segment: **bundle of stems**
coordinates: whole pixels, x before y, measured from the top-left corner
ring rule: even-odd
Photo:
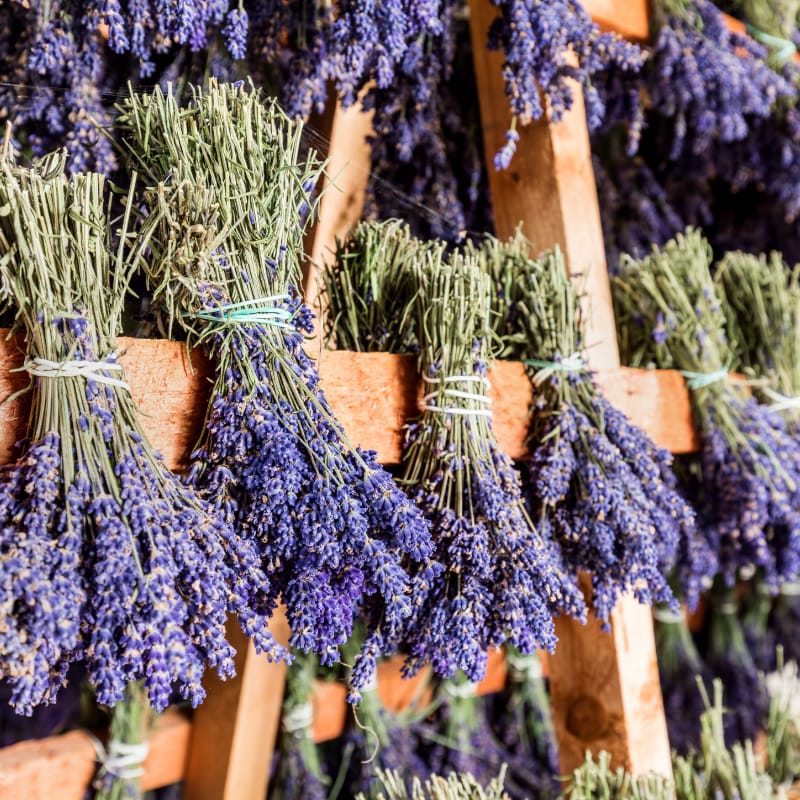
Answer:
[[[639,261],[626,256],[612,285],[623,359],[629,365],[681,369],[688,382],[695,421],[701,437],[702,493],[707,522],[702,528],[711,535],[725,581],[732,585],[740,569],[761,571],[767,584],[774,592],[781,581],[794,580],[800,569],[800,447],[781,417],[749,396],[741,385],[727,379],[733,355],[726,335],[725,315],[710,273],[712,251],[700,232],[690,229]]]
[[[81,661],[99,702],[112,706],[124,699],[129,682],[143,681],[150,705],[162,710],[175,692],[197,704],[205,697],[201,681],[208,666],[224,678],[234,673],[233,650],[225,636],[227,614],[247,604],[234,592],[228,557],[235,547],[230,530],[195,493],[170,473],[141,430],[136,407],[118,360],[116,343],[126,291],[135,263],[127,257],[134,195],[126,196],[122,218],[111,224],[106,180],[96,173],[65,176],[66,153],[57,153],[29,169],[5,159],[0,166],[0,283],[27,345],[25,370],[30,373],[31,408],[27,436],[16,461],[0,469],[0,526],[3,554],[0,587],[4,623],[0,632],[0,676],[12,687],[11,704],[19,713],[30,713],[35,706],[54,701],[71,662]]]
[[[488,649],[508,641],[525,654],[556,646],[552,614],[563,611],[582,619],[585,613],[583,598],[575,582],[566,577],[552,547],[535,528],[523,504],[520,481],[510,459],[500,451],[492,428],[487,361],[489,354],[489,280],[473,259],[455,254],[447,261],[417,271],[418,288],[416,315],[420,371],[425,389],[420,420],[408,426],[404,453],[402,483],[430,523],[440,570],[429,580],[426,592],[419,595],[415,612],[416,625],[406,644],[410,656],[405,669],[411,673],[429,660],[438,674],[447,677],[462,669],[473,682],[481,679],[485,672]]]
[[[582,323],[578,293],[568,276],[559,250],[531,259],[526,242],[519,235],[506,244],[489,239],[480,247],[483,268],[493,279],[497,295],[506,295],[504,354],[524,361],[535,392],[530,425],[531,458],[526,471],[531,514],[544,535],[554,538],[564,563],[574,576],[581,570],[591,573],[595,613],[605,626],[619,597],[630,590],[643,603],[674,602],[667,576],[673,570],[688,602],[694,604],[715,569],[714,558],[697,533],[693,511],[679,493],[671,467],[672,457],[605,400],[585,362]]]
[[[372,454],[352,447],[322,392],[316,366],[303,349],[305,334],[311,332],[313,315],[298,297],[303,235],[313,188],[322,170],[313,152],[300,159],[302,127],[288,118],[274,101],[265,101],[251,85],[210,84],[207,90],[193,89],[186,107],[157,89],[152,95],[131,96],[121,104],[118,131],[129,164],[148,176],[141,244],[153,254],[145,263],[154,303],[189,334],[189,342],[206,344],[215,367],[214,382],[203,433],[194,454],[189,480],[233,526],[238,538],[252,547],[255,565],[265,574],[260,581],[250,581],[242,569],[243,590],[257,598],[261,615],[270,616],[281,596],[291,626],[291,647],[319,655],[323,664],[335,664],[358,616],[368,628],[364,646],[351,674],[350,701],[358,701],[358,689],[372,673],[378,655],[395,651],[413,609],[413,583],[407,565],[424,564],[432,551],[428,525]]]

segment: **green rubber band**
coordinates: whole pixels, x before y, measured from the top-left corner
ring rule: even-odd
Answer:
[[[768,46],[776,49],[775,57],[782,65],[797,53],[797,47],[793,41],[772,35],[766,32],[762,31],[748,23],[746,27],[747,32],[756,40]]]
[[[681,370],[681,374],[686,380],[686,386],[691,390],[698,390],[709,386],[720,381],[727,379],[729,372],[727,368],[723,368],[713,372],[705,373],[686,370]]]
[[[200,311],[190,315],[196,318],[222,325],[227,323],[254,324],[269,325],[288,330],[294,330],[293,326],[289,324],[295,314],[287,309],[268,305],[264,305],[265,301],[274,301],[285,300],[286,296],[270,296],[222,305],[215,309]]]

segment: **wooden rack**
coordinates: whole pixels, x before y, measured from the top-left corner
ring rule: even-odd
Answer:
[[[589,351],[599,384],[610,400],[663,446],[678,454],[697,449],[687,392],[680,374],[620,368],[585,115],[578,86],[574,107],[558,125],[546,119],[523,128],[512,168],[500,174],[489,169],[496,233],[501,237],[510,235],[521,220],[526,236],[542,248],[560,245],[572,274],[587,271],[592,327],[588,333]],[[562,772],[568,772],[582,761],[586,749],[611,751],[615,761],[638,773],[651,769],[669,775],[671,767],[649,609],[624,599],[613,614],[611,634],[602,634],[594,621],[583,627],[569,620],[558,620],[559,647],[548,665]],[[145,790],[184,780],[185,800],[264,800],[270,760],[279,726],[285,668],[258,657],[233,624],[229,635],[238,649],[236,678],[224,683],[209,677],[207,699],[191,720],[172,710],[161,716],[154,727],[143,782]],[[402,424],[416,415],[419,390],[413,357],[322,351],[319,362],[323,388],[352,442],[377,451],[384,464],[399,460]],[[174,470],[184,469],[201,425],[207,401],[209,366],[200,353],[193,354],[191,367],[184,346],[166,341],[122,340],[123,361],[147,434]],[[314,264],[322,263],[339,237],[360,218],[369,170],[369,149],[363,142],[372,118],[356,108],[345,110],[332,101],[327,115],[314,123],[330,138],[329,174],[337,177],[322,198],[319,223],[307,246]],[[81,800],[96,768],[96,748],[88,733],[77,731],[36,742],[25,742],[0,750],[0,800]],[[502,145],[510,120],[501,77],[502,56],[486,50],[486,31],[495,11],[488,0],[470,0],[470,16],[487,164]],[[509,456],[524,457],[531,388],[520,363],[497,362],[491,372],[497,438]],[[584,0],[585,7],[602,28],[640,42],[650,37],[647,0]],[[315,691],[315,736],[319,741],[339,734],[345,721],[344,690],[336,684],[319,684]],[[25,398],[0,407],[0,461],[9,461],[25,426]],[[415,685],[400,681],[396,660],[380,666],[377,686],[387,707],[399,709],[411,698]],[[21,344],[13,339],[0,346],[0,397],[22,387],[25,379],[9,370],[21,363]],[[500,654],[490,654],[490,668],[480,691],[497,691],[504,683],[504,667]],[[286,619],[277,614],[273,627],[277,639],[287,640]],[[314,300],[314,275],[307,283],[307,298]]]

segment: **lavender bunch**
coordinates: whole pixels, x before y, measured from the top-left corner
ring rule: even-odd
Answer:
[[[710,273],[711,248],[699,232],[690,229],[640,261],[625,256],[618,276],[612,283],[623,360],[630,365],[681,369],[687,380],[695,421],[701,436],[702,492],[706,515],[711,524],[703,528],[711,534],[725,582],[731,586],[739,570],[761,569],[767,584],[775,591],[780,581],[793,580],[800,569],[796,544],[799,527],[800,451],[782,419],[726,378],[732,357],[726,333],[724,313]]]
[[[778,253],[759,256],[737,252],[726,254],[716,267],[715,279],[725,311],[726,327],[733,357],[732,368],[754,379],[753,391],[760,400],[785,417],[789,429],[795,434],[800,428],[800,347],[800,266],[790,269]]]
[[[535,260],[528,257],[524,241],[520,237],[506,245],[490,239],[483,245],[484,267],[508,296],[510,324],[516,332],[506,337],[508,355],[525,361],[535,392],[531,423],[532,456],[527,469],[531,512],[544,534],[557,542],[565,565],[574,574],[582,570],[591,572],[595,613],[605,626],[619,597],[630,590],[641,603],[674,603],[667,576],[672,569],[688,603],[695,604],[702,588],[715,570],[714,558],[697,533],[693,511],[679,493],[669,456],[604,399],[584,361],[581,322],[577,292],[569,281],[560,252],[555,251]]]
[[[190,105],[180,108],[174,98],[160,93],[130,98],[121,105],[120,132],[129,161],[145,169],[154,187],[144,199],[149,208],[143,236],[153,254],[146,267],[155,299],[194,342],[206,344],[216,369],[208,413],[188,479],[248,544],[267,579],[252,585],[267,616],[281,597],[292,629],[291,647],[319,655],[323,664],[335,664],[358,616],[367,628],[365,644],[352,673],[350,700],[355,702],[379,655],[395,651],[414,608],[414,584],[407,569],[425,564],[432,550],[428,525],[371,453],[352,448],[321,390],[316,364],[303,351],[304,333],[312,331],[312,313],[297,298],[303,230],[299,215],[321,170],[312,155],[305,162],[298,159],[302,126],[289,120],[274,102],[265,103],[252,87],[211,84],[207,93],[195,88]]]
[[[421,372],[425,389],[421,418],[407,428],[401,483],[430,522],[440,571],[431,577],[415,608],[415,623],[407,645],[409,657],[406,667],[411,674],[429,660],[439,675],[451,676],[460,668],[474,682],[485,674],[488,649],[509,641],[526,654],[556,645],[552,615],[559,610],[583,619],[585,610],[579,588],[564,575],[549,543],[538,533],[525,510],[518,477],[509,458],[499,450],[492,428],[487,372],[489,321],[489,282],[474,260],[455,254],[448,262],[417,270],[419,285],[416,308]]]
[[[712,614],[709,629],[709,639],[705,654],[705,661],[714,677],[720,679],[725,689],[729,712],[724,720],[725,740],[729,745],[754,738],[761,729],[766,715],[767,705],[758,670],[746,646],[741,625],[738,618],[738,608],[734,593],[729,589],[721,588],[712,595]]]
[[[418,780],[414,781],[410,795],[403,777],[399,772],[379,772],[380,790],[373,800],[510,800],[509,796],[504,790],[505,770],[501,768],[499,774],[483,787],[470,773],[464,774],[452,773],[445,778],[438,775],[432,775],[423,783]],[[368,800],[365,795],[359,794],[355,800]]]
[[[781,585],[778,595],[773,606],[768,625],[775,643],[783,648],[787,661],[793,661],[800,664],[800,584],[786,582]]]
[[[325,331],[327,344],[341,350],[399,353],[411,352],[418,349],[412,311],[416,291],[415,264],[421,262],[424,270],[441,261],[443,245],[435,242],[425,243],[412,236],[407,224],[397,219],[383,222],[360,222],[345,241],[338,241],[333,260],[325,265],[323,280],[327,308]]]
[[[751,592],[743,606],[740,622],[746,646],[757,669],[762,672],[770,672],[775,669],[776,649],[777,642],[773,631],[769,625],[769,619],[773,603],[773,597],[769,587],[756,578],[750,583]]]
[[[7,622],[0,638],[0,674],[12,688],[11,705],[22,714],[55,699],[71,662],[82,660],[99,702],[112,706],[123,699],[128,683],[143,680],[150,704],[161,711],[174,691],[197,705],[203,698],[202,676],[209,666],[224,678],[233,674],[233,650],[225,636],[227,614],[238,613],[249,632],[273,658],[281,654],[262,619],[252,612],[251,597],[237,588],[232,567],[244,551],[225,523],[166,467],[145,438],[114,347],[126,290],[136,259],[126,257],[133,197],[130,193],[115,243],[107,213],[109,199],[103,177],[92,173],[65,178],[66,153],[58,153],[29,171],[4,162],[0,176],[0,202],[7,211],[0,220],[3,286],[28,345],[25,368],[31,375],[31,410],[27,437],[17,461],[0,469],[0,527],[5,557],[0,583]]]
[[[599,797],[608,800],[672,800],[675,796],[675,788],[670,778],[650,773],[634,776],[622,767],[611,768],[611,755],[606,751],[601,751],[596,758],[587,751],[585,762],[569,776],[570,783],[563,796],[563,800],[594,800]],[[692,800],[699,800],[700,797],[692,796]]]
[[[488,45],[491,50],[502,50],[504,55],[503,75],[507,97],[513,117],[512,126],[506,134],[506,145],[494,156],[495,169],[506,169],[511,162],[519,136],[516,130],[516,124],[526,125],[544,114],[543,96],[547,99],[551,119],[558,122],[573,103],[573,79],[583,90],[590,129],[599,126],[604,110],[603,100],[592,84],[593,75],[613,65],[625,70],[637,71],[644,59],[639,48],[612,34],[601,33],[581,4],[575,0],[491,0],[499,12],[489,30]]]
[[[703,696],[698,688],[698,678],[705,684],[709,683],[713,676],[702,660],[688,627],[685,614],[662,607],[654,608],[654,630],[659,674],[669,738],[671,748],[683,756],[700,747],[700,721],[704,708]]]
[[[312,732],[313,710],[311,703],[311,695],[318,662],[317,657],[310,655],[299,655],[288,668],[282,713],[280,741],[276,774],[270,783],[269,799],[274,800],[301,798],[312,800],[327,800],[330,778],[325,774]]]

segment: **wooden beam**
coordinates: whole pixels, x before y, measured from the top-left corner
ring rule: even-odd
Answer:
[[[23,742],[0,749],[0,800],[83,800],[97,770],[97,753],[91,737],[84,731],[76,730],[62,735]],[[181,781],[184,775],[191,724],[183,714],[175,710],[169,710],[156,718],[149,736],[150,750],[143,766],[142,789],[146,791]]]
[[[550,663],[550,681],[554,720],[558,741],[561,773],[568,774],[581,764],[586,750],[608,749],[616,762],[638,773],[650,771],[671,775],[671,759],[658,675],[650,610],[624,598],[612,614],[612,633],[603,633],[594,620],[584,627],[566,617],[555,620],[559,643]],[[571,276],[581,275],[588,305],[587,354],[594,369],[618,369],[619,357],[587,127],[581,89],[575,84],[573,109],[557,124],[546,118],[517,130],[520,136],[515,157],[508,171],[489,170],[496,233],[501,239],[512,235],[518,224],[539,249],[560,245]],[[487,0],[470,0],[470,20],[487,164],[502,145],[511,120],[502,77],[503,54],[486,50],[485,36],[496,11]]]
[[[648,40],[649,36],[650,9],[647,0],[582,0],[582,4],[593,20],[602,30],[615,33],[632,41],[643,42]]]
[[[257,655],[251,643],[245,638],[236,621],[232,620],[228,626],[229,641],[237,648],[236,678],[222,682],[212,673],[208,679],[208,698],[194,713],[184,792],[184,800],[262,800],[266,795],[271,758],[279,727],[286,671],[286,665],[269,663],[265,657]],[[271,629],[276,639],[283,644],[288,643],[289,629],[284,615],[280,613],[273,618]]]

